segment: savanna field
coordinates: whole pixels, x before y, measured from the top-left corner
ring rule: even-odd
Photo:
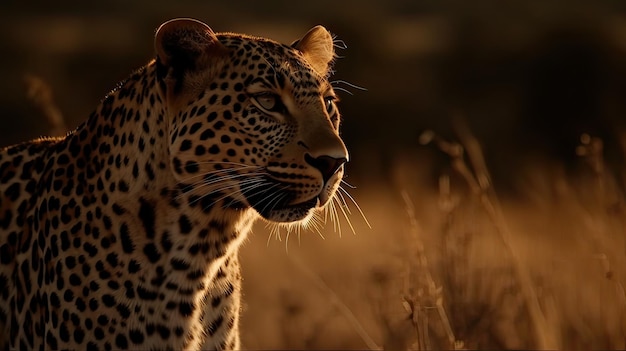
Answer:
[[[188,1],[84,4],[75,0],[59,6],[40,1],[28,4],[0,5],[0,147],[45,135],[61,135],[80,123],[116,83],[152,57],[154,29],[163,21],[175,17],[197,17],[217,31],[241,32],[268,37],[289,43],[314,24],[322,24],[346,44],[336,65],[335,83],[341,102],[343,136],[352,155],[335,208],[300,230],[275,229],[259,222],[242,250],[243,288],[242,343],[246,349],[374,349],[397,350],[455,349],[554,349],[573,350],[626,349],[626,87],[626,5],[610,1],[550,4],[486,1],[467,2],[349,1],[338,3],[324,0],[315,4],[241,1],[217,4]]]

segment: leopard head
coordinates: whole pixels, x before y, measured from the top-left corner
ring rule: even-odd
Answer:
[[[182,186],[190,201],[200,201],[205,208],[218,204],[225,207],[252,208],[265,219],[275,222],[296,222],[309,218],[315,210],[326,206],[337,191],[349,156],[339,133],[340,115],[336,105],[337,98],[328,80],[335,55],[332,35],[323,27],[317,26],[289,46],[267,39],[229,33],[215,33],[204,23],[190,19],[177,19],[164,23],[157,31],[155,39],[158,85],[165,100],[167,116],[169,120],[169,155],[174,177]]]

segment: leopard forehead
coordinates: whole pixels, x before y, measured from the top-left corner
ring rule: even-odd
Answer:
[[[272,63],[283,61],[287,61],[293,64],[313,68],[315,58],[302,51],[307,49],[301,47],[301,40],[297,40],[290,44],[281,43],[272,39],[239,33],[226,32],[216,33],[216,37],[222,44],[234,50],[234,56],[250,58],[254,55],[260,55]],[[333,66],[335,57],[334,48],[332,48],[333,52],[324,60],[329,60],[328,65]],[[324,79],[331,75],[325,70],[321,71]],[[334,44],[334,38],[324,29],[323,29],[330,37],[328,39]]]
[[[229,70],[233,71],[229,75],[223,74],[220,78],[231,80],[241,78],[246,86],[255,82],[269,83],[273,88],[284,89],[288,87],[294,99],[304,99],[316,97],[332,89],[328,80],[330,72],[323,76],[314,70],[302,54],[293,47],[268,39],[238,34],[227,33],[216,35],[222,44],[231,50]]]

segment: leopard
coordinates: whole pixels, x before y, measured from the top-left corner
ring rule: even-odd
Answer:
[[[242,286],[239,251],[255,222],[262,221],[286,226],[303,225],[326,207],[337,193],[349,155],[341,135],[337,96],[329,79],[334,72],[336,38],[320,24],[290,44],[244,34],[214,32],[208,25],[194,18],[175,18],[160,25],[154,35],[155,57],[108,93],[84,122],[63,137],[44,137],[0,149],[0,350],[27,349],[49,350],[66,349],[224,350],[241,348],[240,325]]]

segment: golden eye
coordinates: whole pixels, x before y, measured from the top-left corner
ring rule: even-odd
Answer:
[[[285,107],[282,102],[279,96],[275,94],[269,93],[261,93],[253,97],[254,99],[261,108],[269,112],[277,112],[281,113],[285,111]]]

